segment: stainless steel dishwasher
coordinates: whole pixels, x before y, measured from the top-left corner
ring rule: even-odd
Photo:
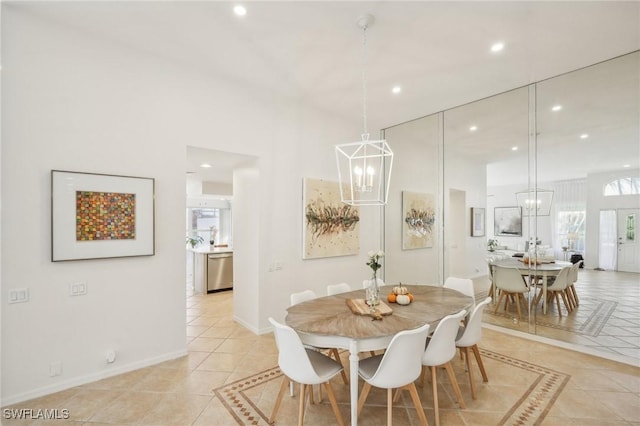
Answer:
[[[231,289],[233,286],[233,253],[218,253],[208,254],[207,265],[207,292],[226,289]]]

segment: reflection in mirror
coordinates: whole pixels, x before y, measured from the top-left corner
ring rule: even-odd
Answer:
[[[522,297],[516,294],[526,294],[527,288],[519,272],[527,273],[527,267],[512,255],[523,252],[530,233],[529,224],[516,200],[516,192],[528,190],[529,174],[529,90],[524,87],[452,109],[444,112],[444,216],[445,220],[444,239],[444,277],[454,276],[474,279],[476,292],[488,292],[493,281],[507,292],[510,283],[516,285],[513,298],[504,298],[500,307],[494,307],[485,311],[485,321],[528,331],[528,308]],[[486,234],[478,238],[469,231],[471,224],[471,209],[486,208]],[[517,278],[515,284],[503,281],[512,281],[513,276]],[[496,268],[500,268],[497,275],[492,275]],[[507,266],[509,271],[501,273]]]
[[[536,89],[537,145],[537,186],[554,190],[554,199],[549,218],[538,217],[538,237],[549,245],[557,262],[584,260],[584,268],[580,269],[574,286],[577,292],[577,306],[560,305],[560,319],[557,305],[549,304],[547,315],[535,309],[538,335],[586,345],[600,351],[622,355],[638,354],[639,344],[630,342],[627,334],[630,327],[637,329],[640,325],[637,286],[640,269],[640,250],[617,243],[626,227],[620,225],[620,212],[635,212],[640,206],[640,195],[605,196],[607,185],[612,182],[640,177],[640,53],[636,52],[538,83]],[[628,292],[633,288],[637,289],[635,295]]]
[[[442,207],[439,192],[440,181],[439,120],[442,114],[435,114],[386,129],[384,137],[393,148],[394,154],[393,176],[387,204],[384,210],[385,283],[438,284],[442,283],[441,264],[441,236],[439,230],[441,226],[438,221]]]

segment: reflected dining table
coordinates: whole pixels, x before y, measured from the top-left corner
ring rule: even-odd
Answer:
[[[406,285],[407,289],[414,297],[414,301],[408,305],[400,305],[386,302],[386,295],[392,291],[394,285],[387,285],[380,288],[381,299],[392,309],[392,313],[384,316],[382,320],[374,320],[371,316],[354,314],[346,302],[350,299],[364,299],[365,295],[364,289],[318,298],[288,307],[285,323],[298,333],[303,343],[317,347],[345,349],[349,350],[351,421],[352,426],[357,426],[358,377],[359,353],[385,349],[398,332],[417,328],[429,322],[431,333],[442,318],[450,314],[456,313],[463,309],[468,310],[473,306],[473,299],[457,291],[438,286],[420,285]]]
[[[543,314],[546,314],[547,308],[547,298],[548,276],[557,276],[563,268],[571,266],[571,262],[557,260],[552,263],[544,263],[532,265],[527,264],[517,258],[509,258],[495,261],[491,264],[491,268],[497,266],[507,268],[518,268],[523,276],[542,276],[542,292]]]

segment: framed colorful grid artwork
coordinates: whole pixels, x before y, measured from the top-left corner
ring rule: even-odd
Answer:
[[[52,262],[75,260],[155,255],[154,222],[154,178],[147,178],[53,170],[51,174],[52,203],[51,207],[52,243],[51,258]]]

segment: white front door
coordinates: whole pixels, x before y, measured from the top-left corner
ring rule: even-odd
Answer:
[[[640,272],[640,244],[638,241],[638,226],[640,223],[640,209],[618,209],[617,225],[618,243],[617,270],[624,272]]]

